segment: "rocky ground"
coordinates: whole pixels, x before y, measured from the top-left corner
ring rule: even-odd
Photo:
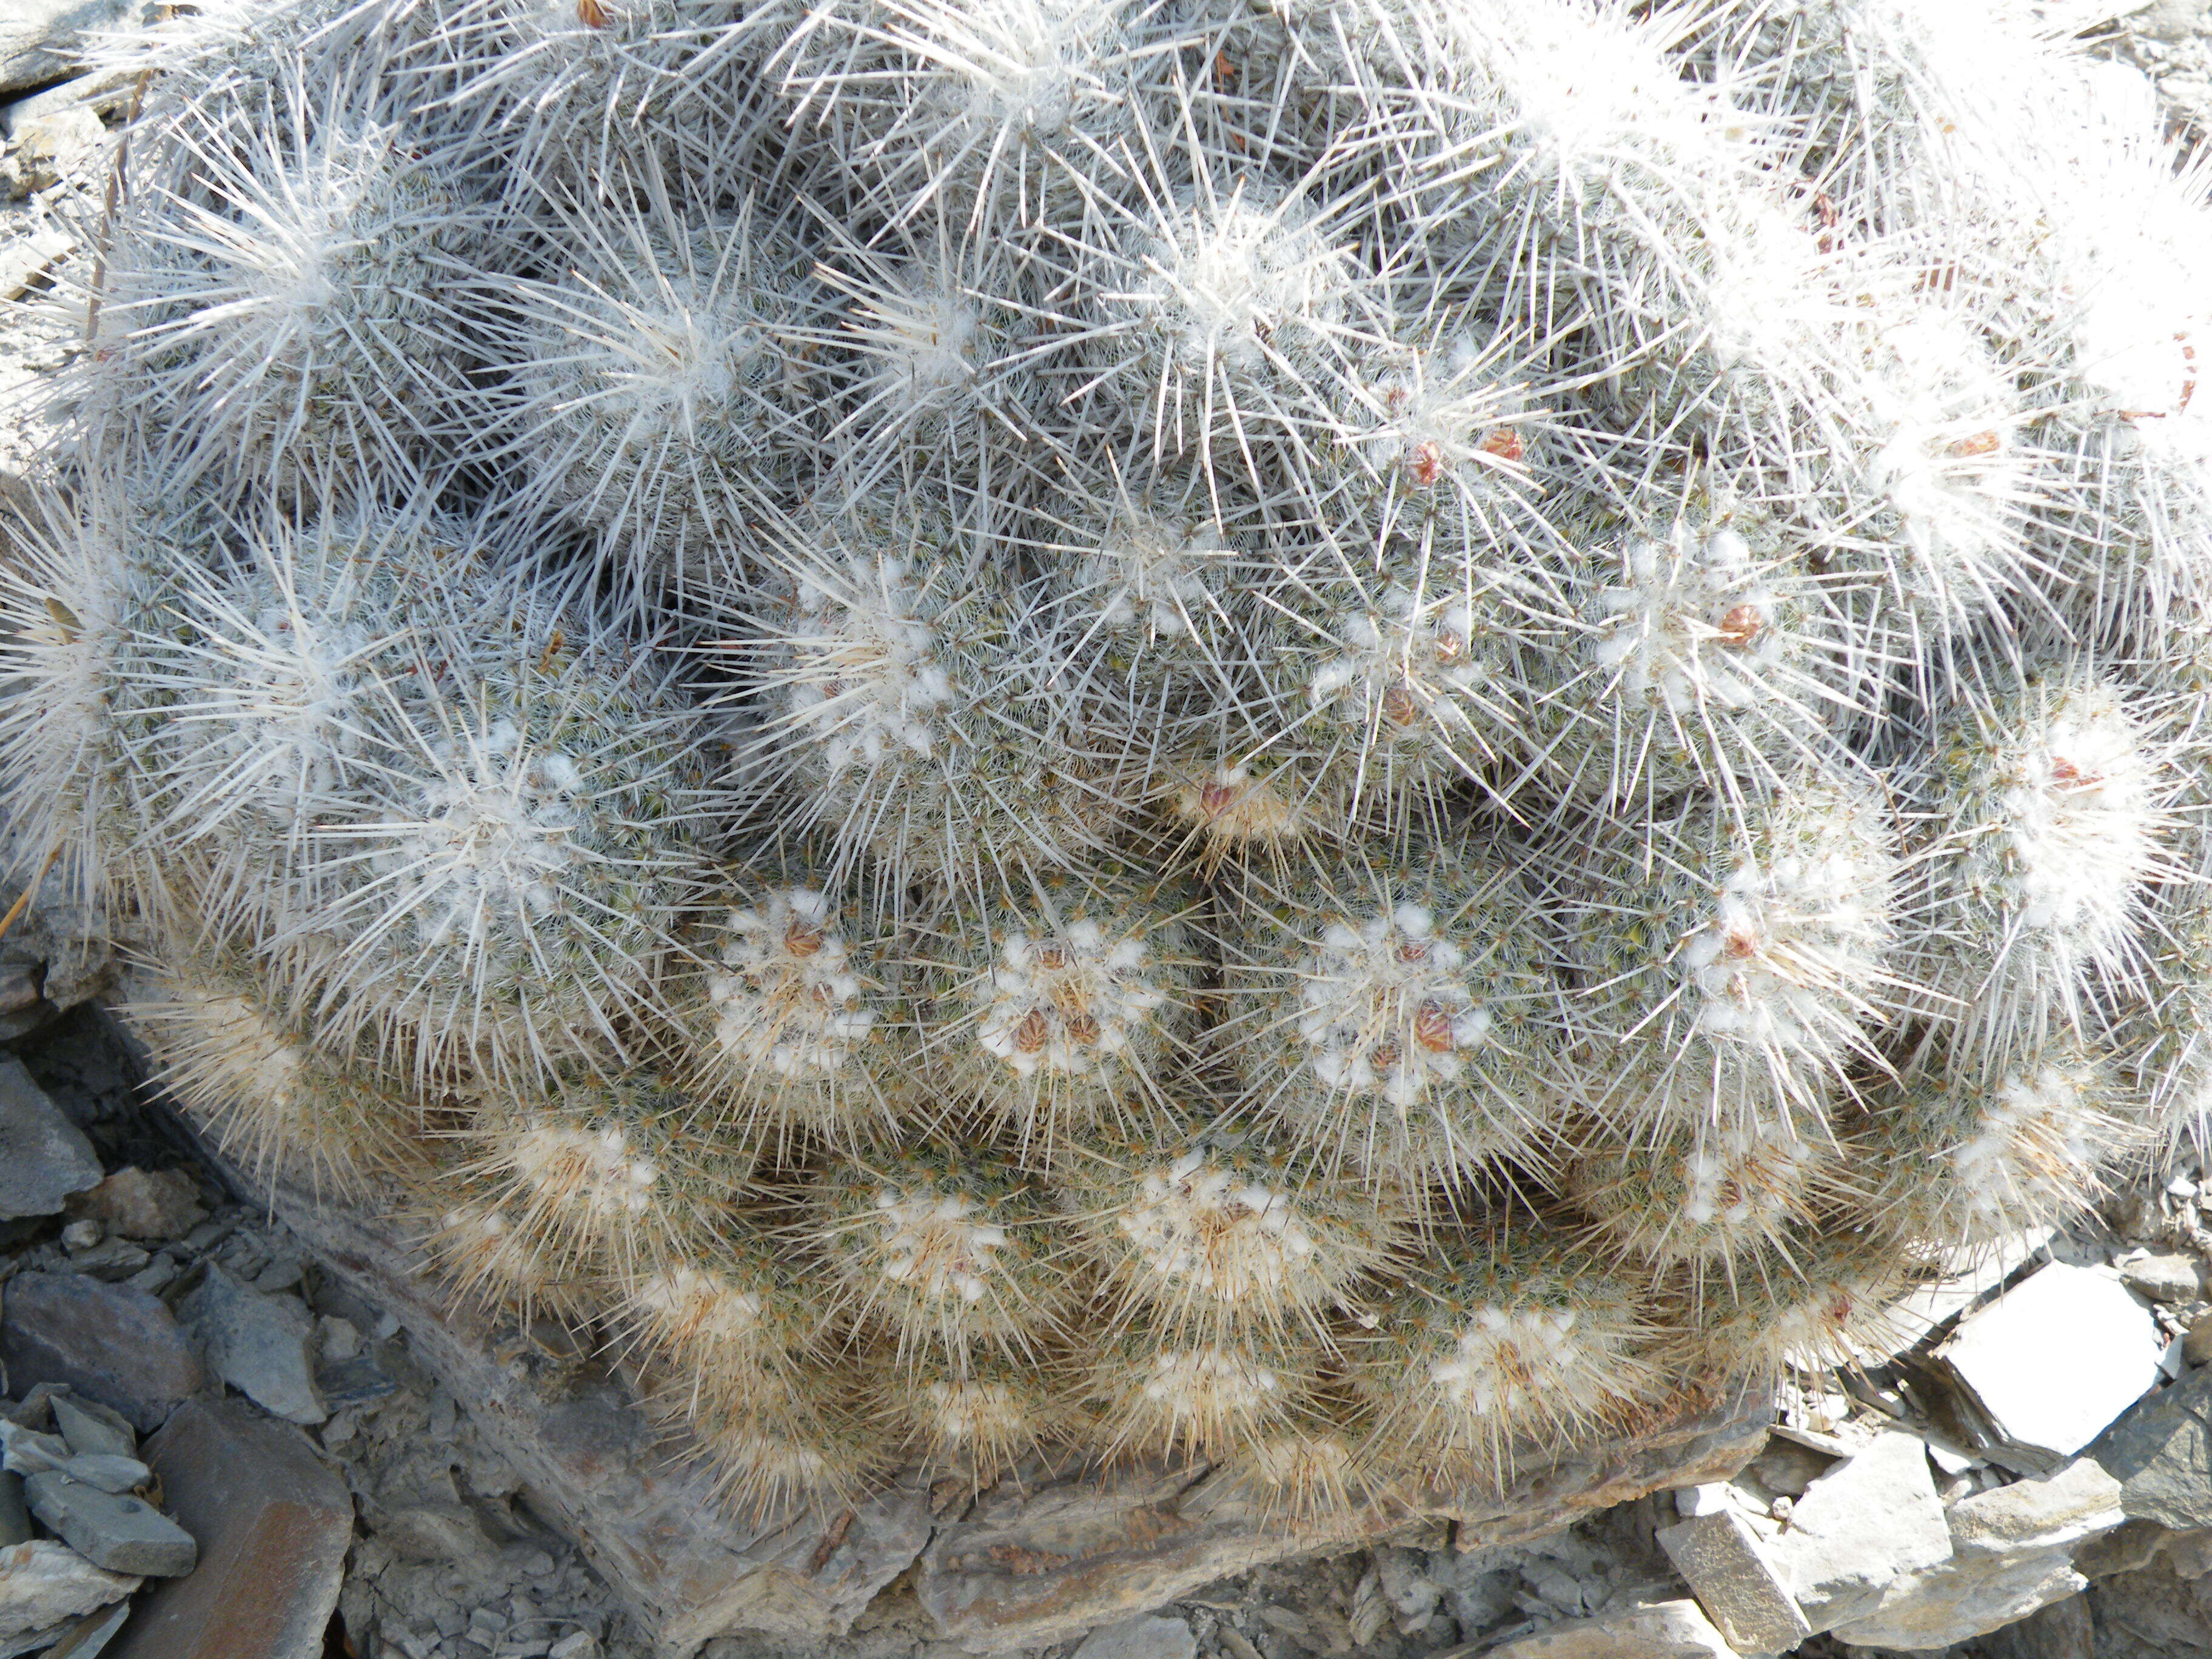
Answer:
[[[503,1447],[404,1329],[205,1160],[180,1122],[143,1094],[128,1052],[86,998],[110,987],[102,919],[39,907],[0,941],[0,1655],[82,1659],[648,1659],[654,1644]],[[2187,1157],[2120,1181],[2100,1216],[2063,1237],[2021,1238],[1900,1310],[1893,1344],[1853,1375],[1790,1389],[1767,1446],[1732,1479],[1637,1497],[1537,1540],[1498,1548],[1449,1523],[1425,1522],[1391,1541],[1255,1568],[1041,1651],[1085,1659],[1300,1659],[1303,1655],[1516,1659],[1947,1653],[1959,1659],[2175,1659],[2212,1652],[2212,1237],[2197,1165]],[[45,437],[33,393],[82,335],[67,296],[94,257],[108,161],[131,88],[70,79],[71,20],[125,8],[21,0],[0,24],[0,495],[15,492]],[[2212,22],[2203,0],[2133,6],[2054,0],[2045,12],[2154,81],[2185,134],[2212,133]],[[707,1659],[902,1659],[970,1651],[939,1638],[911,1568],[890,1579],[842,1638],[714,1638]],[[527,1354],[492,1357],[557,1375],[588,1356],[544,1325],[500,1337]]]

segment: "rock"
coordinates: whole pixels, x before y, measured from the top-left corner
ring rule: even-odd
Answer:
[[[1952,1507],[1948,1516],[1954,1550],[1960,1555],[2007,1553],[2069,1547],[2119,1527],[2124,1519],[2122,1484],[2092,1458],[2076,1459],[2050,1477],[2017,1482],[1965,1498]]]
[[[2196,1580],[2212,1573],[2212,1528],[2201,1528],[2188,1532],[2162,1534],[2163,1553],[2168,1565],[2179,1577]]]
[[[595,1659],[599,1650],[599,1642],[591,1632],[580,1630],[563,1637],[548,1650],[547,1659]]]
[[[2098,1581],[2086,1595],[2093,1621],[2104,1644],[2099,1659],[2115,1659],[2113,1649],[2129,1659],[2200,1659],[2212,1652],[2212,1613],[2199,1593],[2206,1587],[2181,1581],[2162,1559],[2148,1567]]]
[[[99,115],[88,108],[73,107],[13,121],[9,130],[15,144],[14,160],[30,191],[46,190],[65,177],[87,175],[97,169],[111,139]]]
[[[1861,1451],[1810,1482],[1791,1509],[1787,1527],[1770,1547],[1777,1568],[1814,1631],[1826,1630],[1875,1610],[1887,1586],[1900,1575],[1920,1571],[1948,1559],[1954,1547],[1922,1441],[1908,1433],[1887,1431]]]
[[[2150,1521],[2130,1519],[2111,1532],[2090,1539],[2075,1552],[2075,1569],[2092,1580],[2140,1570],[2157,1557],[2169,1539],[2176,1535]]]
[[[31,1523],[20,1476],[12,1473],[0,1472],[0,1549],[24,1542],[32,1536]]]
[[[2194,1257],[2182,1255],[2150,1255],[2119,1265],[2123,1282],[2152,1301],[2163,1304],[2184,1304],[2197,1300],[2201,1291],[2198,1263]]]
[[[129,1601],[123,1601],[100,1613],[88,1615],[66,1631],[60,1642],[49,1650],[45,1659],[99,1659],[133,1610]]]
[[[2077,1595],[2044,1607],[2025,1619],[1985,1636],[1979,1645],[1984,1659],[2099,1659],[2087,1597]]]
[[[0,1057],[0,1220],[59,1213],[70,1195],[95,1186],[101,1178],[100,1162],[84,1135],[39,1087],[17,1059]],[[0,249],[0,300],[14,297],[22,287],[7,292],[10,257],[15,245]]]
[[[54,265],[76,246],[76,238],[51,225],[46,225],[0,244],[0,302],[20,298]],[[59,1207],[58,1203],[52,1208],[25,1213],[51,1213]],[[79,1189],[73,1185],[63,1191]]]
[[[2122,1483],[2121,1504],[2125,1514],[2178,1531],[2212,1525],[2212,1370],[2190,1374],[2122,1416],[2090,1449],[2096,1461]]]
[[[453,1562],[487,1557],[496,1548],[476,1514],[466,1504],[458,1503],[410,1504],[388,1511],[374,1522],[374,1533],[402,1561]]]
[[[237,1401],[191,1402],[181,1407],[143,1449],[177,1517],[201,1540],[201,1566],[189,1577],[159,1586],[144,1597],[110,1659],[321,1659],[325,1631],[337,1604],[353,1524],[353,1505],[343,1482],[325,1467],[299,1429],[259,1418]]]
[[[163,1239],[184,1237],[207,1215],[197,1183],[184,1170],[173,1170],[150,1172],[128,1165],[109,1176],[93,1188],[73,1195],[66,1204],[70,1213],[103,1223],[108,1229],[132,1239]]]
[[[79,1617],[124,1597],[138,1587],[138,1577],[103,1571],[70,1548],[48,1540],[33,1540],[0,1550],[0,1639],[44,1629]]]
[[[66,1384],[77,1395],[112,1408],[142,1432],[158,1426],[176,1403],[199,1389],[205,1377],[199,1362],[165,1304],[144,1292],[76,1274],[25,1272],[7,1281],[0,1304],[0,1361],[18,1391],[43,1381]]]
[[[1706,1614],[1734,1648],[1752,1653],[1778,1653],[1793,1648],[1813,1632],[1788,1586],[1742,1516],[1731,1510],[1682,1521],[1656,1532],[1656,1540],[1686,1582]]]
[[[1597,1618],[1565,1620],[1532,1636],[1486,1650],[1484,1659],[1735,1659],[1739,1650],[1730,1645],[1695,1601],[1685,1600],[1657,1603]]]
[[[111,1571],[143,1576],[175,1577],[191,1572],[197,1553],[192,1536],[142,1498],[106,1492],[52,1471],[28,1476],[24,1486],[32,1513],[88,1560]]]
[[[108,1455],[82,1455],[70,1458],[59,1472],[74,1480],[109,1493],[125,1493],[147,1483],[150,1472],[146,1465],[133,1458]]]
[[[1986,1308],[1968,1316],[1935,1353],[1936,1362],[1964,1395],[1961,1404],[1985,1421],[1994,1437],[2008,1444],[2024,1468],[2050,1469],[2078,1452],[2158,1381],[2162,1341],[2152,1316],[2113,1278],[2093,1270],[2054,1262],[2042,1267]]]
[[[2212,1309],[2197,1316],[2189,1326],[2183,1341],[2183,1356],[2189,1365],[2200,1367],[2212,1362]]]
[[[137,1437],[130,1425],[119,1413],[90,1401],[76,1400],[65,1392],[56,1391],[48,1400],[57,1429],[74,1455],[134,1457],[137,1450]]]
[[[0,1419],[0,1468],[21,1475],[62,1470],[72,1456],[66,1442],[58,1437],[32,1431],[6,1419]]]
[[[1677,1489],[1673,1495],[1677,1516],[1686,1519],[1720,1513],[1732,1504],[1728,1482],[1713,1482]]]
[[[64,78],[81,66],[79,50],[87,33],[142,20],[149,9],[137,0],[12,0],[0,13],[0,93],[26,90]]]
[[[2061,1549],[2022,1554],[1960,1557],[1928,1573],[1905,1576],[1889,1586],[1872,1614],[1835,1627],[1835,1638],[1856,1647],[1938,1649],[1959,1644],[2017,1620],[2040,1607],[2075,1594],[2087,1584]]]
[[[216,1375],[273,1414],[298,1424],[311,1425],[325,1421],[329,1413],[314,1381],[315,1327],[313,1316],[297,1297],[262,1295],[241,1285],[216,1264],[209,1262],[203,1280],[179,1305],[178,1314]]]
[[[1139,1616],[1095,1629],[1077,1646],[1071,1659],[1195,1659],[1196,1642],[1189,1626],[1181,1619],[1155,1616]]]

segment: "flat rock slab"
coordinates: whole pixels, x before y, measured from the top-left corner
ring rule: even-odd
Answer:
[[[134,0],[9,0],[0,10],[0,94],[31,88],[74,72],[82,64],[80,50],[87,33],[141,21],[150,9]]]
[[[1996,1630],[2080,1592],[2087,1583],[2062,1548],[2013,1555],[1960,1556],[1929,1572],[1901,1577],[1886,1591],[1877,1609],[1864,1618],[1837,1626],[1833,1634],[1842,1641],[1857,1647],[1927,1650],[1948,1648]]]
[[[1759,1449],[1771,1411],[1768,1390],[1745,1388],[1705,1408],[1663,1421],[1638,1437],[1544,1455],[1524,1446],[1515,1480],[1505,1488],[1400,1493],[1384,1506],[1316,1515],[1293,1525],[1272,1495],[1206,1466],[1155,1466],[1124,1470],[1105,1479],[1079,1476],[985,1492],[965,1516],[942,1528],[923,1554],[914,1587],[919,1600],[946,1636],[980,1654],[1069,1641],[1094,1626],[1162,1604],[1212,1580],[1271,1561],[1370,1544],[1424,1517],[1453,1521],[1461,1549],[1506,1545],[1550,1534],[1585,1513],[1667,1487],[1726,1479]]]
[[[1738,1650],[1731,1646],[1695,1601],[1681,1600],[1653,1604],[1596,1618],[1566,1620],[1529,1637],[1486,1651],[1485,1659],[1737,1659]]]
[[[1686,1519],[1658,1531],[1656,1539],[1695,1595],[1708,1616],[1735,1650],[1778,1654],[1795,1648],[1813,1631],[1778,1569],[1742,1516],[1730,1509]]]
[[[1151,1615],[1141,1615],[1095,1629],[1078,1645],[1070,1659],[1196,1659],[1196,1639],[1188,1623],[1181,1619]]]
[[[190,1577],[165,1583],[142,1598],[112,1654],[115,1659],[319,1659],[339,1592],[355,1516],[349,1492],[297,1428],[257,1416],[234,1401],[210,1405],[195,1401],[182,1406],[143,1450],[173,1512],[200,1543],[200,1565]]]
[[[1814,1632],[1826,1630],[1875,1609],[1887,1586],[1900,1576],[1920,1571],[1945,1561],[1953,1553],[1953,1539],[1931,1474],[1924,1442],[1908,1433],[1892,1431],[1881,1434],[1866,1448],[1810,1482],[1792,1508],[1787,1528],[1771,1547],[1774,1559]]]
[[[139,1579],[104,1571],[63,1544],[38,1539],[0,1549],[0,1641],[27,1632],[45,1630],[110,1604],[137,1589]]]
[[[88,1140],[32,1079],[19,1060],[0,1058],[0,1219],[60,1214],[71,1195],[96,1187],[101,1180],[101,1165]]]
[[[1949,1509],[1948,1520],[1955,1551],[1960,1555],[2016,1554],[2054,1548],[2069,1548],[2119,1527],[2124,1520],[2123,1484],[2093,1458],[2076,1459],[2047,1478],[2017,1482],[1966,1498]]]
[[[1967,1318],[1934,1355],[1938,1365],[1963,1389],[1994,1434],[2021,1452],[2027,1466],[2051,1469],[2078,1452],[2160,1380],[2163,1342],[2151,1313],[2112,1274],[2054,1262],[2039,1269],[1994,1303]]]
[[[0,1362],[5,1362],[11,1386],[20,1393],[40,1382],[65,1383],[77,1394],[116,1411],[143,1433],[159,1426],[175,1404],[198,1390],[205,1377],[198,1359],[166,1304],[144,1291],[81,1274],[26,1272],[13,1277],[0,1291]]]
[[[313,1351],[316,1335],[313,1319],[298,1296],[263,1294],[237,1283],[217,1263],[209,1262],[202,1280],[179,1305],[177,1314],[185,1331],[198,1344],[209,1369],[270,1413],[295,1424],[312,1425],[324,1422],[329,1414],[315,1382]]]
[[[192,1571],[198,1553],[192,1536],[142,1498],[105,1492],[55,1471],[29,1475],[24,1483],[31,1512],[85,1559],[110,1571],[138,1576],[179,1577]]]
[[[2095,1461],[2121,1482],[2120,1505],[2127,1516],[2179,1531],[2212,1526],[2212,1367],[2191,1373],[2159,1394],[2142,1401],[2114,1424],[2091,1448]]]

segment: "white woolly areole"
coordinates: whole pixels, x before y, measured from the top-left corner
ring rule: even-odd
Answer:
[[[1532,1419],[1583,1419],[1598,1413],[1618,1393],[1605,1379],[1615,1371],[1609,1363],[1620,1339],[1588,1330],[1573,1309],[1484,1307],[1475,1308],[1456,1340],[1451,1355],[1430,1362],[1426,1380],[1451,1407],[1467,1417],[1495,1420],[1507,1425]]]
[[[937,1441],[946,1447],[1000,1445],[1025,1438],[1034,1433],[1034,1425],[1023,1401],[1005,1383],[970,1378],[958,1381],[933,1380],[921,1390],[927,1403],[927,1424]]]
[[[800,583],[786,648],[789,662],[783,695],[793,735],[809,741],[832,778],[854,767],[874,768],[894,757],[928,757],[935,746],[935,718],[956,696],[955,683],[939,659],[939,642],[930,623],[921,618],[921,593],[903,561],[888,558],[856,565],[854,586],[836,594],[810,582]]]
[[[1976,1221],[2002,1225],[2026,1202],[2054,1201],[2063,1208],[2079,1199],[2083,1181],[2099,1155],[2093,1137],[2097,1116],[2084,1097],[2081,1075],[2060,1065],[2045,1064],[2012,1073],[1989,1096],[1969,1135],[1948,1155],[1965,1205]]]
[[[633,1305],[665,1336],[732,1344],[748,1340],[760,1330],[766,1305],[758,1292],[736,1287],[722,1274],[687,1264],[644,1278],[633,1291]]]
[[[596,1127],[538,1125],[509,1135],[504,1158],[523,1182],[550,1199],[580,1209],[597,1218],[641,1214],[651,1207],[662,1170],[653,1159],[634,1152],[628,1132],[616,1124]]]
[[[1480,1047],[1489,1035],[1492,1018],[1462,976],[1465,951],[1437,933],[1433,915],[1421,906],[1407,902],[1382,915],[1333,921],[1303,968],[1297,1031],[1317,1079],[1331,1091],[1376,1095],[1401,1109],[1414,1107],[1435,1087],[1462,1077],[1468,1052]]]
[[[515,723],[501,718],[471,745],[439,744],[437,774],[418,785],[406,827],[384,841],[369,863],[426,949],[459,944],[479,947],[503,918],[549,915],[562,903],[562,877],[587,856],[577,840],[587,820],[578,801],[584,780],[574,758],[557,749],[528,750]]]
[[[1331,708],[1341,724],[1384,733],[1413,726],[1425,719],[1455,726],[1466,724],[1464,710],[1450,694],[1476,692],[1490,678],[1488,666],[1474,657],[1476,623],[1472,608],[1462,597],[1424,602],[1406,586],[1392,582],[1373,609],[1344,619],[1334,630],[1335,652],[1313,675],[1306,687],[1310,706]]]
[[[952,134],[921,129],[935,148],[945,149],[956,141],[994,146],[988,161],[1004,162],[995,151],[1006,138],[1031,143],[1057,138],[1068,130],[1079,107],[1091,114],[1103,95],[1096,66],[1114,52],[1120,32],[1127,27],[1121,6],[1104,0],[902,0],[885,10],[896,21],[888,33],[937,71],[921,87],[924,117],[951,117],[962,126]]]
[[[1747,858],[1729,872],[1700,927],[1683,942],[1676,960],[1693,999],[1695,1029],[1711,1037],[1780,1052],[1831,1056],[1848,1046],[1857,1005],[1879,978],[1889,933],[1886,908],[1893,865],[1877,848],[1855,837],[1804,841],[1800,849],[1760,864]]]
[[[1267,1188],[1212,1163],[1204,1149],[1191,1149],[1170,1164],[1145,1170],[1139,1182],[1139,1198],[1115,1218],[1115,1226],[1146,1272],[1167,1285],[1185,1285],[1226,1302],[1236,1302],[1316,1278],[1316,1241],[1297,1210],[1294,1192]]]
[[[991,1274],[997,1264],[996,1253],[1008,1243],[1004,1226],[969,1218],[981,1207],[975,1199],[923,1190],[912,1192],[888,1186],[878,1191],[873,1204],[876,1229],[875,1248],[883,1277],[925,1301],[975,1305],[992,1291]]]
[[[1368,381],[1365,389],[1379,419],[1358,441],[1359,451],[1377,476],[1395,475],[1409,489],[1426,490],[1447,477],[1480,477],[1480,469],[1503,469],[1521,459],[1524,448],[1519,434],[1510,423],[1516,403],[1498,387],[1475,379],[1482,358],[1472,339],[1459,336],[1438,351],[1419,353],[1404,366],[1388,368]]]
[[[482,1278],[498,1283],[519,1285],[545,1285],[555,1278],[528,1231],[517,1231],[501,1212],[471,1204],[447,1212],[435,1246],[451,1270],[467,1279]]]
[[[1304,202],[1268,185],[1243,182],[1226,198],[1208,198],[1186,187],[1178,191],[1166,222],[1137,237],[1131,292],[1107,296],[1121,308],[1143,317],[1162,340],[1176,370],[1187,375],[1258,373],[1286,342],[1276,338],[1300,322],[1326,323],[1342,314],[1348,259],[1343,250],[1331,248],[1311,229]]]
[[[909,416],[957,410],[978,379],[982,317],[975,302],[956,287],[920,284],[871,295],[860,303],[853,326],[858,347],[876,362],[865,390],[869,404]]]
[[[1970,846],[1970,881],[2027,927],[2076,933],[2094,949],[2125,936],[2134,891],[2151,869],[2165,818],[2154,797],[2159,769],[2141,747],[2139,730],[2109,686],[2094,682],[2053,702],[2047,721],[2007,757],[1996,784],[2001,825],[1992,847]]]
[[[1740,533],[1724,527],[1701,535],[1679,525],[1668,540],[1635,539],[1621,553],[1622,583],[1602,589],[1596,604],[1598,633],[1588,647],[1593,662],[1613,675],[1616,696],[1681,716],[1708,708],[1735,711],[1790,693],[1769,678],[1782,665],[1787,640],[1780,623],[1781,596]]]
[[[1097,596],[1097,618],[1104,628],[1118,631],[1140,630],[1155,638],[1176,638],[1192,635],[1194,621],[1211,614],[1214,607],[1201,572],[1229,552],[1228,544],[1217,526],[1180,522],[1131,507],[1117,513],[1094,551],[1083,553],[1076,565],[1073,588],[1079,593]]]
[[[1282,1380],[1273,1369],[1249,1356],[1224,1346],[1209,1346],[1157,1352],[1144,1371],[1141,1398],[1180,1419],[1206,1421],[1251,1415],[1264,1407],[1282,1390]]]
[[[1112,937],[1095,921],[1078,921],[1049,935],[1008,933],[981,995],[982,1012],[975,1028],[975,1042],[1022,1079],[1047,1074],[1091,1079],[1107,1075],[1115,1058],[1124,1054],[1170,998],[1142,937]]]
[[[1784,1123],[1757,1121],[1704,1127],[1695,1144],[1682,1156],[1682,1218],[1694,1227],[1732,1233],[1769,1233],[1791,1214],[1813,1155],[1808,1146]]]
[[[720,955],[725,971],[708,975],[708,995],[715,1017],[713,1039],[722,1054],[778,1079],[795,1081],[831,1079],[853,1067],[854,1052],[876,1024],[877,1013],[861,1006],[864,983],[851,968],[849,946],[836,927],[836,908],[826,894],[809,887],[791,887],[769,890],[757,904],[732,909],[726,923],[730,937]]]

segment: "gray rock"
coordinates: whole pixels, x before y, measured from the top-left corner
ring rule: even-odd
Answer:
[[[191,1571],[198,1553],[191,1535],[141,1498],[103,1492],[56,1473],[42,1473],[26,1479],[26,1492],[33,1514],[77,1552],[96,1565],[115,1573],[174,1577]]]
[[[2072,1546],[2119,1527],[2124,1520],[2122,1484],[2092,1458],[2078,1458],[2049,1477],[2016,1482],[1962,1499],[1949,1510],[1948,1521],[1954,1549],[1960,1554],[2010,1554]]]
[[[2123,1282],[2151,1300],[2163,1304],[2181,1304],[2197,1300],[2200,1291],[2199,1264],[2193,1256],[2179,1255],[2150,1255],[2119,1266]]]
[[[0,1220],[60,1213],[70,1194],[94,1187],[102,1179],[99,1161],[86,1137],[33,1080],[19,1060],[0,1058]]]
[[[45,1659],[94,1659],[105,1650],[129,1618],[132,1610],[130,1601],[124,1600],[100,1612],[88,1615],[70,1627],[46,1655]]]
[[[274,1415],[298,1424],[311,1425],[325,1421],[329,1413],[314,1379],[315,1327],[313,1316],[297,1297],[263,1295],[240,1285],[216,1263],[208,1263],[204,1280],[179,1304],[178,1314],[216,1374]]]
[[[32,1535],[31,1522],[22,1489],[21,1478],[12,1473],[0,1472],[0,1547],[9,1547],[27,1540]]]
[[[2212,1525],[2212,1370],[2189,1374],[2126,1413],[2090,1449],[2094,1460],[2122,1482],[2121,1504],[2126,1514],[2178,1531]]]
[[[0,1468],[21,1475],[61,1470],[72,1456],[66,1442],[58,1437],[27,1429],[7,1419],[0,1419]]]
[[[137,1450],[137,1436],[123,1415],[91,1401],[76,1400],[65,1392],[56,1392],[49,1397],[56,1426],[72,1453],[87,1455],[135,1456]]]
[[[2018,1452],[2022,1467],[2051,1468],[2075,1455],[2159,1381],[2162,1340],[2153,1316],[2113,1276],[2090,1269],[2054,1262],[2038,1270],[1992,1304],[1966,1319],[1933,1356],[1995,1435]]]
[[[2175,1535],[2153,1522],[2130,1518],[2112,1531],[2088,1540],[2075,1550],[2074,1558],[2077,1571],[2094,1580],[2140,1570],[2158,1557],[2167,1540]]]
[[[2015,1623],[1985,1636],[1979,1645],[1984,1659],[2099,1659],[2087,1596],[2076,1595],[2050,1604]]]
[[[152,1172],[128,1165],[105,1178],[96,1187],[70,1197],[66,1206],[70,1214],[100,1222],[112,1231],[133,1239],[165,1239],[183,1237],[207,1216],[197,1182],[185,1171],[174,1169]]]
[[[1730,1645],[1695,1601],[1684,1600],[1654,1604],[1597,1618],[1565,1620],[1539,1633],[1486,1650],[1485,1659],[1735,1659],[1739,1650]]]
[[[25,90],[66,77],[81,65],[80,49],[87,33],[143,19],[149,9],[137,0],[12,0],[0,13],[0,93]]]
[[[2183,1343],[2183,1356],[2189,1365],[2200,1367],[2212,1362],[2212,1310],[2198,1315],[2188,1327]]]
[[[59,1471],[71,1479],[110,1493],[125,1492],[145,1484],[151,1476],[147,1466],[135,1458],[100,1455],[72,1456]]]
[[[353,1504],[343,1481],[324,1465],[299,1429],[258,1417],[236,1401],[211,1405],[193,1401],[182,1407],[143,1449],[177,1515],[200,1541],[200,1566],[191,1577],[156,1587],[143,1597],[130,1628],[112,1651],[111,1659],[322,1659],[325,1638],[339,1593],[353,1528]]]
[[[76,1274],[27,1272],[8,1280],[0,1308],[0,1363],[5,1363],[11,1386],[20,1390],[43,1381],[66,1384],[77,1395],[112,1408],[143,1432],[158,1426],[176,1402],[198,1391],[205,1378],[202,1367],[167,1306],[149,1294]]]
[[[1182,1619],[1142,1615],[1093,1630],[1075,1650],[1072,1659],[1195,1659],[1196,1642],[1189,1626]]]
[[[1742,1652],[1776,1653],[1792,1649],[1813,1632],[1787,1584],[1743,1518],[1731,1510],[1685,1520],[1657,1531],[1656,1539],[1690,1587],[1705,1612],[1730,1644]]]
[[[1922,1441],[1909,1434],[1892,1431],[1808,1484],[1790,1510],[1787,1527],[1771,1546],[1772,1559],[1814,1631],[1826,1630],[1874,1611],[1886,1587],[1899,1577],[1935,1566],[1949,1558],[1954,1546]]]
[[[1835,1637],[1855,1646],[1920,1650],[1946,1648],[1997,1629],[2081,1591],[2088,1582],[2075,1570],[2063,1549],[2019,1554],[1958,1557],[1928,1573],[1905,1576],[1890,1586],[1872,1614],[1835,1627]]]
[[[0,1550],[0,1639],[44,1630],[109,1605],[137,1588],[138,1578],[104,1571],[63,1544],[35,1539]]]

